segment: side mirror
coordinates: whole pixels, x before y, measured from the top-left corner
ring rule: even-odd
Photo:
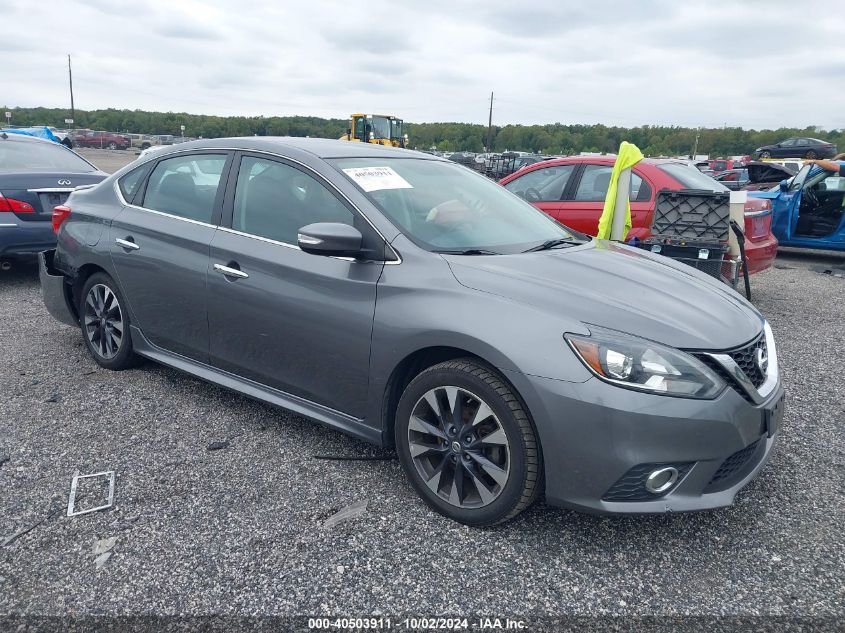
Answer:
[[[308,253],[317,255],[354,257],[359,255],[361,251],[363,238],[361,232],[349,225],[341,223],[313,223],[298,229],[298,245],[301,250]]]
[[[779,184],[779,191],[784,192],[788,191],[789,185],[789,180],[785,179],[786,180],[782,180]]]

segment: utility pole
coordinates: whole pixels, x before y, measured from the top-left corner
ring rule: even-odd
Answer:
[[[689,157],[694,160],[697,153],[698,144],[699,142],[700,131],[700,127],[696,129],[696,133],[695,140],[692,152],[692,155]]]
[[[72,79],[71,57],[68,53],[68,62],[69,82],[70,94],[71,110],[71,114],[70,118],[75,122],[75,113],[73,92]]]
[[[492,117],[493,101],[493,97],[494,93],[491,91],[490,103],[488,123],[487,140],[487,152],[492,152]]]

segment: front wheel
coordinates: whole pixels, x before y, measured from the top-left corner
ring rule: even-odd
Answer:
[[[129,327],[130,323],[125,301],[113,279],[105,273],[94,273],[85,283],[82,290],[79,310],[82,333],[89,352],[97,363],[102,367],[113,370],[122,370],[136,366],[141,360],[133,351]]]
[[[771,157],[771,153],[768,151],[763,151],[759,153],[759,158],[762,159],[770,158]]]
[[[472,359],[466,358],[442,363],[426,370],[411,381],[399,401],[395,427],[395,442],[401,464],[416,491],[431,508],[455,521],[474,526],[490,526],[513,518],[532,504],[540,491],[542,459],[535,433],[526,411],[512,390],[494,370]]]
[[[817,159],[817,154],[814,150],[810,150],[806,152],[805,157],[806,159],[811,160]]]
[[[108,149],[113,150],[117,149],[117,144],[114,142],[110,142],[107,146]]]

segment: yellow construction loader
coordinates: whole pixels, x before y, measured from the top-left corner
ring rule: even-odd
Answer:
[[[364,114],[359,113],[350,115],[350,125],[346,133],[339,139],[354,142],[365,142],[396,147],[406,147],[408,140],[408,135],[403,132],[403,120],[391,115]]]

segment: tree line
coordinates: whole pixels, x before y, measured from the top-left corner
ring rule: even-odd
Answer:
[[[542,125],[516,125],[494,126],[492,130],[492,151],[516,150],[547,154],[576,154],[580,152],[615,152],[623,140],[634,143],[648,156],[689,155],[697,144],[697,153],[715,156],[744,155],[763,145],[772,144],[791,136],[808,136],[832,142],[845,150],[845,130],[824,131],[812,126],[801,129],[751,130],[736,127],[704,128],[647,125],[630,128],[615,126],[553,123]],[[75,110],[73,127],[117,132],[182,135],[180,126],[185,125],[185,136],[209,138],[233,136],[302,136],[337,138],[347,131],[349,120],[302,116],[267,117],[261,116],[220,116],[134,110],[103,109],[86,111]],[[485,149],[488,130],[486,125],[465,123],[405,123],[413,148],[479,152]],[[45,125],[66,128],[65,119],[70,115],[68,109],[48,108],[3,108],[12,113],[11,123],[18,126]]]

